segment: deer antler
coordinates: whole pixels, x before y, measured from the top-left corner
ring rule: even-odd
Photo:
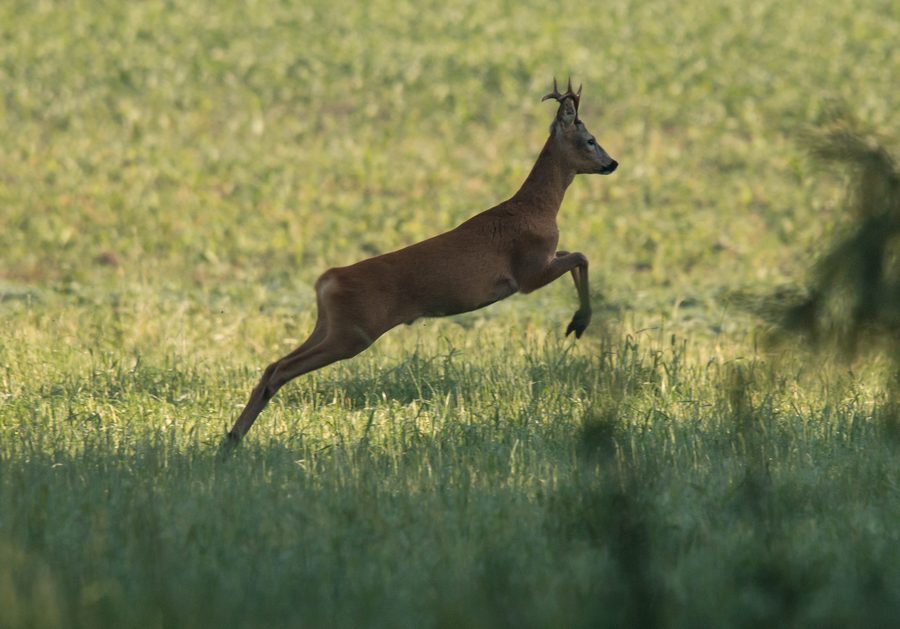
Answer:
[[[551,98],[556,100],[561,103],[566,98],[572,98],[577,115],[583,84],[580,84],[577,93],[572,90],[571,76],[568,80],[567,92],[561,94],[559,93],[556,80],[554,76],[553,83],[553,91],[542,98],[542,102]]]

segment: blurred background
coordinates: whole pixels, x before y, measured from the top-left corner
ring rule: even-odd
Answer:
[[[812,250],[841,219],[837,208],[843,172],[815,172],[795,136],[835,98],[845,100],[860,118],[877,129],[898,129],[896,78],[900,62],[896,2],[621,2],[603,4],[504,2],[156,2],[5,2],[0,10],[0,76],[5,94],[0,106],[0,280],[5,294],[142,285],[199,295],[221,291],[248,297],[249,286],[303,294],[323,269],[391,250],[439,232],[510,196],[523,181],[546,136],[553,108],[540,100],[554,76],[584,84],[582,119],[623,167],[611,178],[580,177],[570,190],[560,216],[562,246],[588,254],[595,282],[619,308],[655,313],[707,304],[724,287],[778,283],[804,269]]]

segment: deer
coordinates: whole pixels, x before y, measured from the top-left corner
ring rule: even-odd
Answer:
[[[231,430],[227,434],[225,444],[234,445],[242,439],[277,391],[299,376],[360,354],[388,331],[401,324],[411,324],[419,318],[448,316],[478,310],[517,293],[528,294],[571,272],[580,304],[565,332],[580,338],[592,319],[587,258],[583,253],[557,250],[559,235],[557,216],[567,189],[577,174],[611,174],[619,167],[577,116],[583,87],[574,93],[570,77],[566,93],[560,93],[554,77],[553,90],[540,100],[556,100],[559,106],[550,127],[549,136],[526,180],[511,198],[472,217],[451,230],[404,248],[323,272],[314,285],[318,316],[309,337],[294,350],[267,366]]]

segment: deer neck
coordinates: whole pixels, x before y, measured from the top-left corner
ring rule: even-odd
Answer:
[[[530,209],[549,212],[556,215],[559,210],[567,188],[572,182],[576,173],[564,163],[560,156],[556,140],[550,135],[530,173],[513,199],[522,203]]]

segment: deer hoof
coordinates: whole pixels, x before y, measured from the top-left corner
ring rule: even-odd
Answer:
[[[240,442],[240,438],[235,432],[228,432],[221,444],[219,450],[222,455],[227,455],[234,451]]]
[[[582,334],[589,324],[591,319],[591,315],[589,312],[585,313],[578,311],[573,317],[566,330],[566,337],[574,331],[576,338],[580,338]]]

